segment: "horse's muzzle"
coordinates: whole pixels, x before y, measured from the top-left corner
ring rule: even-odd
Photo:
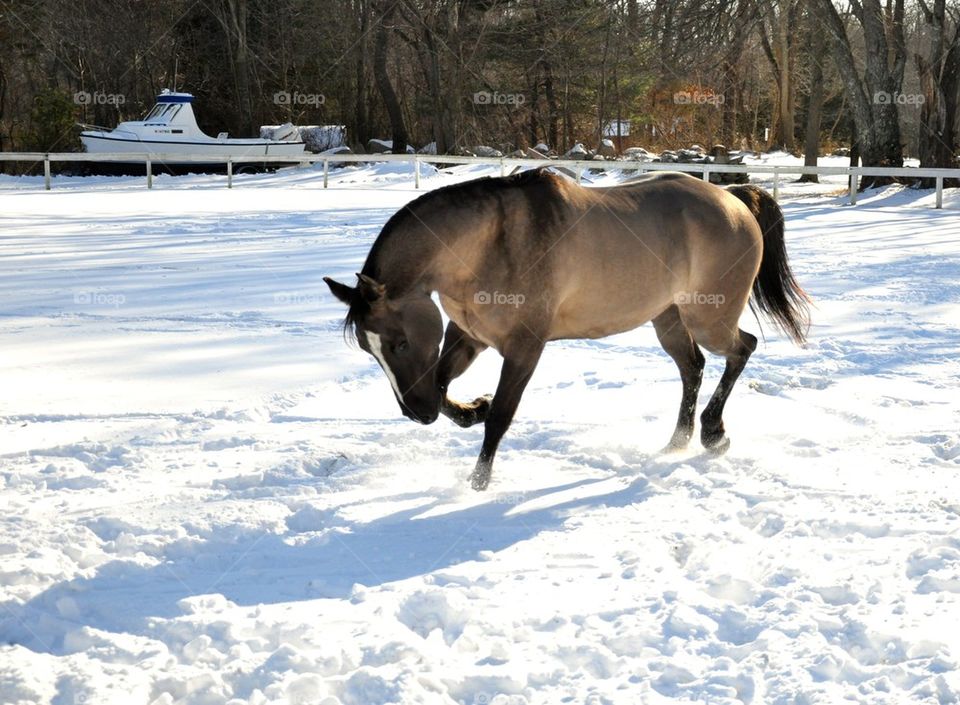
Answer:
[[[429,411],[422,408],[417,410],[412,409],[400,400],[400,406],[403,414],[408,418],[421,424],[426,425],[431,424],[437,420],[440,414],[439,407],[439,403],[431,408]]]

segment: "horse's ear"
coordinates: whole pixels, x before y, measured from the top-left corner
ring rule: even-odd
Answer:
[[[356,297],[357,289],[348,286],[325,276],[323,279],[328,286],[335,297],[342,302],[348,305],[352,304]]]
[[[359,280],[358,289],[361,295],[369,302],[373,302],[383,297],[385,293],[385,286],[381,284],[371,277],[360,273],[356,273]]]

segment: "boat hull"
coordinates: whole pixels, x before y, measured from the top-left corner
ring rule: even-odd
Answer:
[[[263,140],[200,141],[148,140],[122,138],[103,133],[83,132],[80,138],[86,152],[92,155],[101,154],[149,154],[164,155],[163,159],[151,159],[152,173],[184,174],[189,173],[226,173],[227,165],[225,160],[265,156],[293,158],[290,162],[271,161],[267,162],[244,161],[233,164],[234,173],[265,171],[300,163],[294,158],[304,155],[305,147],[304,142],[283,142]],[[115,175],[143,175],[147,172],[143,157],[129,160],[93,161],[77,163],[77,170],[85,173]],[[190,159],[176,159],[181,155]]]

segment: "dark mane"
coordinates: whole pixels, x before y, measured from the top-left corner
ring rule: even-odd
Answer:
[[[390,237],[399,230],[400,226],[412,218],[421,219],[416,213],[442,199],[450,198],[462,203],[468,203],[496,193],[504,189],[520,187],[550,179],[555,177],[543,167],[533,168],[505,177],[482,177],[464,182],[449,185],[427,192],[404,206],[391,216],[381,230],[370,250],[361,272],[379,281],[383,277],[378,265],[378,259]],[[344,336],[355,341],[355,325],[370,312],[370,303],[358,295],[349,307],[343,323]]]
[[[506,188],[521,187],[553,176],[542,167],[538,167],[505,177],[483,177],[442,187],[423,194],[397,211],[386,223],[372,246],[361,272],[376,279],[380,279],[381,273],[378,268],[378,258],[385,244],[398,227],[412,217],[417,218],[414,214],[436,201],[447,198],[455,199],[460,202],[467,202],[478,200],[484,196],[494,194]]]
[[[360,297],[358,295],[351,304],[342,324],[342,331],[345,341],[357,343],[356,330],[356,323],[366,315],[370,310],[370,304]]]

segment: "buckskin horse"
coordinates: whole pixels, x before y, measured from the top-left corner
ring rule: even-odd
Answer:
[[[693,433],[698,395],[705,361],[700,347],[727,360],[720,382],[701,415],[703,448],[718,455],[729,447],[721,412],[758,339],[737,327],[752,292],[752,304],[798,344],[803,344],[809,325],[809,299],[794,278],[787,261],[783,214],[772,196],[754,185],[722,188],[681,173],[662,172],[609,188],[586,188],[541,168],[502,178],[484,178],[441,188],[419,197],[391,217],[375,241],[354,287],[324,277],[332,293],[349,307],[343,328],[380,364],[405,416],[428,425],[442,413],[464,428],[483,421],[486,431],[470,484],[478,491],[488,487],[495,453],[548,341],[606,337],[652,321],[660,344],[680,368],[682,397],[677,424],[667,449],[685,449]],[[502,354],[503,363],[495,393],[464,404],[448,398],[448,386],[489,346]],[[449,321],[445,329],[431,293],[436,292]]]

